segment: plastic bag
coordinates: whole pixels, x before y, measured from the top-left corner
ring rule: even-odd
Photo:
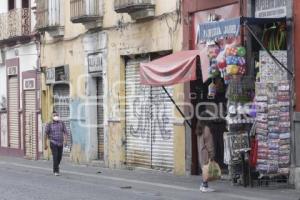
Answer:
[[[212,181],[219,180],[221,177],[221,170],[218,164],[214,161],[209,161],[209,163],[208,164],[203,166],[202,171],[203,180],[206,181]]]

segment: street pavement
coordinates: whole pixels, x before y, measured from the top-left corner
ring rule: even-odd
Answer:
[[[103,168],[84,165],[78,165],[65,161],[63,162],[61,167],[62,176],[57,177],[53,176],[51,166],[53,162],[44,160],[36,161],[31,161],[18,158],[4,157],[0,157],[0,200],[211,200],[300,200],[300,192],[292,189],[250,188],[246,188],[233,186],[227,181],[220,181],[212,183],[211,186],[217,190],[217,192],[211,193],[202,193],[199,191],[200,177],[196,176],[177,177],[171,174],[149,170],[120,170]]]

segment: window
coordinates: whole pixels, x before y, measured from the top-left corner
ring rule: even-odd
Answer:
[[[8,10],[12,10],[15,9],[15,0],[8,0]]]
[[[22,0],[22,8],[29,8],[29,0]]]

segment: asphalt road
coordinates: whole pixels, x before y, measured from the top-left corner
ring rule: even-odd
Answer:
[[[56,178],[51,172],[51,162],[36,162],[17,160],[6,160],[2,158],[0,161],[0,200],[97,200],[195,200],[253,200],[287,200],[291,199],[298,200],[300,197],[300,193],[294,190],[263,190],[239,188],[233,187],[226,183],[212,185],[219,190],[215,193],[205,194],[198,192],[198,185],[194,178],[182,177],[175,177],[168,175],[163,175],[131,171],[102,169],[98,174],[99,168],[93,168],[74,166],[73,165],[67,166],[62,170],[62,176]]]

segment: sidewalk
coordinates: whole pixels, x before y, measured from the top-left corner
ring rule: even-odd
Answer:
[[[61,166],[61,173],[71,176],[82,177],[89,179],[105,180],[114,181],[128,188],[133,187],[136,185],[142,185],[146,187],[160,188],[164,188],[167,190],[173,190],[187,192],[199,192],[199,185],[201,181],[199,176],[190,176],[178,177],[167,173],[155,171],[138,169],[136,170],[124,170],[103,168],[91,166],[73,164],[64,160]],[[266,188],[248,188],[233,186],[227,181],[212,182],[210,185],[218,191],[213,199],[225,199],[258,200],[270,199],[271,200],[300,200],[300,192],[292,189],[279,189],[273,190]],[[19,158],[4,157],[0,157],[0,165],[11,166],[22,169],[35,170],[51,173],[52,162],[46,160],[32,161]]]

